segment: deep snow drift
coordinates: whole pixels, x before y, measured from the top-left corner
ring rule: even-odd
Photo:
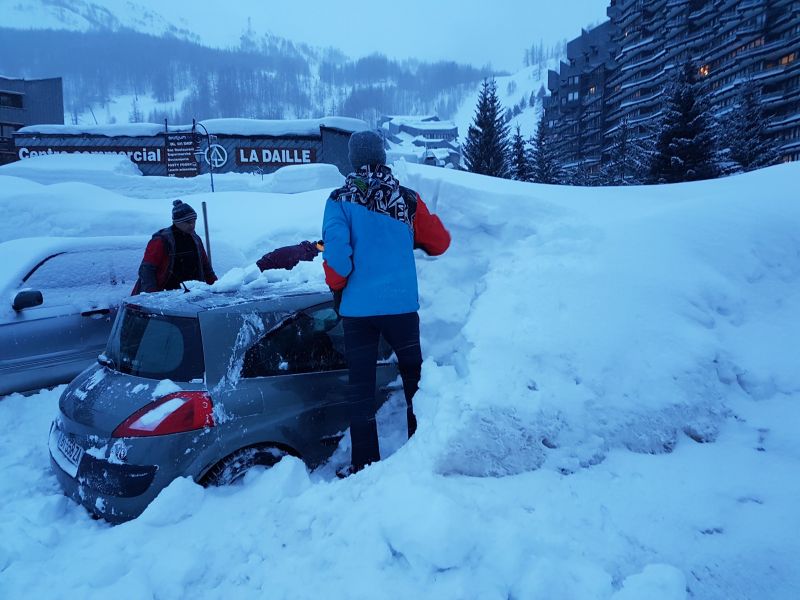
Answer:
[[[289,458],[231,488],[206,490],[187,480],[175,481],[138,520],[111,528],[61,496],[49,469],[46,439],[61,389],[0,399],[0,505],[0,597],[249,598],[573,598],[578,599],[799,598],[800,446],[795,425],[800,417],[800,210],[795,191],[800,163],[711,182],[651,187],[587,189],[526,184],[401,163],[394,169],[403,183],[417,189],[454,235],[449,253],[435,259],[419,256],[424,366],[418,405],[419,432],[403,445],[401,404],[392,401],[379,417],[385,460],[342,482],[332,477],[330,465],[309,475],[301,462]],[[90,168],[59,167],[60,156],[0,169],[0,243],[21,235],[146,235],[168,223],[171,199],[179,194],[196,208],[207,200],[212,239],[236,245],[251,262],[273,247],[319,236],[324,201],[335,180],[316,188],[322,167],[312,167],[277,193],[265,191],[272,184],[244,174],[219,179],[216,195],[202,190],[202,177],[186,182],[138,176],[114,158]],[[263,281],[312,282],[322,278],[320,259],[287,273],[263,273]],[[226,289],[251,282],[258,274],[246,265],[224,278]],[[52,183],[55,170],[77,183]]]

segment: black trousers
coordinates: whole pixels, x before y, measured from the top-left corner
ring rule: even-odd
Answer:
[[[396,354],[407,406],[408,436],[412,436],[416,429],[416,420],[413,410],[412,399],[418,388],[421,371],[422,358],[421,354],[418,313],[363,317],[343,317],[346,357],[349,369],[349,393],[352,409],[351,416],[352,466],[354,471],[358,471],[368,464],[380,460],[380,454],[375,416],[377,408],[375,400],[377,354],[380,336],[384,337]]]

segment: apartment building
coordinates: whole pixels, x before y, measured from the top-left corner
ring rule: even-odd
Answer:
[[[16,160],[12,133],[26,125],[39,124],[64,124],[62,78],[42,79],[20,79],[0,76],[0,164]]]
[[[607,108],[603,100],[607,74],[611,71],[609,48],[612,29],[610,21],[589,31],[583,31],[581,36],[567,44],[567,61],[560,64],[559,72],[548,71],[548,85],[551,95],[544,99],[545,121],[550,131],[556,134],[550,137],[558,156],[565,157],[565,166],[569,167],[583,164],[593,168],[599,164],[602,150]]]
[[[548,80],[550,94],[545,103],[545,122],[553,144],[566,166],[582,165],[590,172],[597,169],[612,142],[614,133],[622,120],[627,120],[633,134],[643,137],[653,134],[661,118],[665,97],[664,90],[684,62],[690,59],[695,65],[715,115],[722,116],[735,104],[739,86],[750,79],[761,87],[764,110],[770,124],[769,131],[779,148],[783,160],[800,160],[800,0],[611,0],[607,12],[609,20],[568,43],[568,62],[560,64],[559,72],[550,71]]]

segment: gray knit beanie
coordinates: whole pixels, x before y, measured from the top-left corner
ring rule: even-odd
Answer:
[[[191,206],[179,200],[175,200],[173,203],[172,216],[173,223],[179,223],[197,220],[197,214]]]
[[[374,131],[368,130],[357,132],[352,134],[349,141],[349,159],[355,171],[366,165],[381,165],[386,163],[386,154],[383,139],[379,134]]]

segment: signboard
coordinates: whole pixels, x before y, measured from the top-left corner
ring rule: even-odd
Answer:
[[[166,172],[167,176],[174,177],[192,177],[198,175],[198,165],[195,155],[195,138],[193,132],[185,132],[181,133],[165,133]]]
[[[32,157],[59,154],[126,155],[135,163],[163,163],[162,147],[145,147],[91,146],[60,146],[54,147],[40,146],[28,148],[24,146],[17,149],[18,157],[23,160]]]
[[[216,169],[221,169],[227,163],[228,157],[227,150],[221,144],[213,144],[205,150],[204,156],[206,163]]]
[[[316,149],[312,148],[297,148],[263,147],[254,148],[244,147],[240,147],[236,149],[236,162],[240,165],[267,166],[281,166],[297,164],[307,164],[317,162]]]

